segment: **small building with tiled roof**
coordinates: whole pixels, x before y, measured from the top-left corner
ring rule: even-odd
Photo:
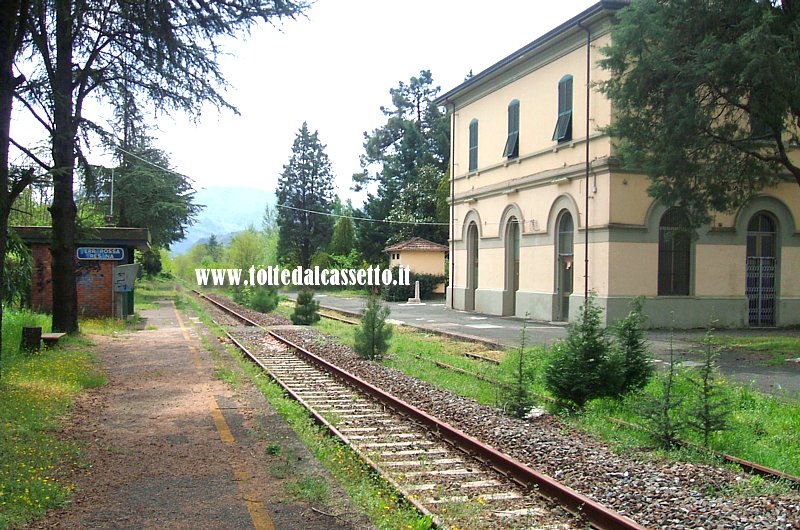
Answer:
[[[134,250],[144,251],[150,248],[150,235],[147,228],[98,227],[84,230],[76,239],[75,271],[79,314],[86,316],[123,316],[133,314],[133,292],[123,292],[115,283],[115,271],[119,266],[134,264]],[[50,227],[30,226],[11,227],[30,248],[32,260],[31,305],[34,310],[51,313],[53,306],[50,247],[52,232]]]
[[[412,272],[419,274],[446,275],[446,254],[448,250],[447,246],[418,237],[414,237],[408,240],[388,246],[384,250],[390,257],[389,267],[402,266],[408,266]],[[444,284],[442,283],[433,291],[438,294],[444,294]]]

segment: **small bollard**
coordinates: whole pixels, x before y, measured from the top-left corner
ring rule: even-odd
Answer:
[[[23,352],[30,353],[38,352],[40,350],[42,333],[42,327],[22,327],[22,335],[20,348]]]
[[[409,298],[407,303],[410,304],[419,304],[421,303],[420,294],[420,289],[419,280],[415,281],[415,295],[413,298]]]

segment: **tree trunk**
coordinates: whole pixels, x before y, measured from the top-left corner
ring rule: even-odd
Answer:
[[[17,36],[19,15],[21,0],[10,0],[0,11],[0,268],[5,262],[5,257],[7,242],[7,232],[8,216],[10,211],[9,190],[9,144],[11,115],[14,93],[17,84],[13,74],[13,61],[17,51],[17,44],[19,40]],[[2,376],[2,322],[3,312],[2,301],[5,293],[3,288],[4,282],[0,282],[0,380]]]
[[[50,211],[52,219],[52,239],[51,246],[52,262],[53,308],[52,331],[69,333],[77,331],[77,294],[75,274],[75,231],[76,207],[73,195],[73,179],[75,155],[73,143],[77,134],[73,120],[72,81],[72,35],[71,2],[67,0],[56,0],[56,67],[52,84],[54,102],[53,173],[54,195]]]

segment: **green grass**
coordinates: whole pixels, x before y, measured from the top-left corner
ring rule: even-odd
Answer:
[[[725,383],[724,396],[731,405],[733,412],[730,419],[731,429],[715,434],[709,444],[712,448],[792,474],[800,476],[800,401],[789,402],[736,384]],[[458,353],[477,348],[467,343],[404,328],[395,328],[395,333],[390,342],[390,355],[382,362],[407,374],[484,404],[497,405],[503,402],[497,386],[466,375],[451,372],[437,367],[430,361],[416,359],[416,354],[508,383],[512,381],[508,361],[497,368],[485,362],[464,357]],[[650,449],[654,445],[646,433],[610,423],[606,416],[613,416],[643,426],[645,421],[641,414],[641,396],[631,396],[622,402],[610,399],[598,400],[589,403],[584,413],[566,417],[567,422],[581,430],[605,440],[621,451]],[[536,375],[530,389],[539,405],[546,408],[550,403],[541,397],[548,395],[541,378],[549,353],[545,348],[536,347],[526,350]],[[314,327],[352,347],[355,326],[324,319]],[[700,461],[706,460],[706,456],[690,452],[672,456]],[[691,385],[682,378],[677,390],[687,396],[691,391]],[[695,443],[701,443],[699,435],[687,431],[683,438]],[[653,380],[644,391],[652,394],[657,385]],[[785,345],[791,342],[777,340],[771,342]],[[749,344],[760,344],[756,339]]]
[[[356,505],[367,514],[379,529],[392,530],[396,529],[425,530],[431,527],[431,522],[397,496],[390,486],[377,476],[346,446],[327,435],[325,431],[314,423],[304,407],[286,396],[281,387],[264,376],[259,368],[244,359],[239,351],[227,346],[227,353],[235,359],[247,376],[252,381],[308,448],[345,490]],[[202,321],[219,336],[224,335],[219,327],[214,325],[201,306],[192,297],[179,296],[180,306],[187,306],[200,316]],[[281,467],[280,462],[266,471],[273,474],[283,474],[286,470]],[[269,444],[266,449],[283,453],[282,448]]]
[[[171,280],[160,278],[145,278],[137,281],[135,286],[134,295],[135,299],[134,306],[137,311],[148,309],[154,309],[158,307],[158,301],[165,299],[174,299],[176,295],[175,280]]]
[[[712,337],[712,343],[727,348],[733,348],[770,355],[764,364],[775,365],[784,363],[787,358],[793,358],[800,357],[800,337],[796,336],[774,336],[770,335],[741,337],[741,336],[720,335]]]
[[[730,429],[715,434],[710,441],[711,448],[800,477],[800,400],[787,401],[734,383],[724,383],[723,388],[724,397],[731,405]],[[511,382],[509,362],[498,368],[482,361],[466,358],[458,354],[472,347],[476,353],[480,348],[466,343],[405,328],[396,328],[387,358],[382,362],[407,374],[484,404],[495,405],[503,402],[496,386],[467,375],[452,373],[437,367],[431,361],[415,359],[416,354],[506,382]],[[635,424],[644,425],[645,421],[641,414],[641,395],[633,395],[622,401],[603,399],[590,402],[583,413],[564,416],[567,423],[582,431],[606,441],[622,452],[650,450],[654,444],[646,433],[610,423],[606,417],[613,416]],[[799,339],[791,337],[762,337],[748,338],[723,336],[715,338],[715,342],[751,348],[756,351],[777,352],[787,356],[798,356],[798,350],[793,350]],[[546,349],[538,347],[528,350],[536,375],[530,389],[540,406],[547,407],[550,403],[542,397],[548,395],[541,378],[549,354]],[[349,346],[353,345],[354,326],[330,320],[323,319],[313,327]],[[678,451],[670,457],[695,461],[709,461],[708,455],[692,451]],[[683,377],[678,383],[678,392],[687,395],[692,387]],[[687,432],[682,436],[690,442],[700,443],[702,438],[697,433]],[[652,394],[657,386],[656,381],[652,381],[643,391]],[[281,305],[278,310],[283,314],[291,311],[291,305]]]
[[[3,375],[0,384],[0,483],[0,528],[21,526],[26,522],[43,516],[47,510],[64,504],[70,497],[73,487],[63,475],[63,470],[77,463],[79,452],[77,445],[54,436],[61,417],[68,409],[75,395],[83,389],[99,386],[104,383],[85,348],[86,340],[78,338],[62,339],[59,346],[29,356],[19,353],[18,348],[22,326],[38,325],[47,330],[49,318],[43,315],[6,311],[3,320]]]

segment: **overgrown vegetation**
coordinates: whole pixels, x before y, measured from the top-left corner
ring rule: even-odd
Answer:
[[[79,338],[62,339],[58,347],[42,350],[37,355],[27,356],[20,354],[19,347],[22,326],[40,326],[48,330],[49,319],[46,315],[6,311],[3,322],[3,350],[4,376],[0,386],[0,485],[0,528],[17,527],[44,515],[46,511],[64,504],[70,498],[74,488],[63,475],[63,470],[76,463],[79,457],[78,449],[74,444],[55,435],[61,417],[67,410],[75,395],[82,390],[103,384],[104,380],[97,372],[85,347],[87,340]]]
[[[392,327],[385,321],[390,313],[389,307],[376,296],[369,296],[362,312],[361,325],[356,329],[354,339],[354,349],[361,358],[369,360],[381,360],[388,349],[388,341],[392,335]]]
[[[708,446],[710,438],[714,433],[728,428],[728,418],[730,414],[730,404],[722,395],[721,386],[722,382],[716,362],[720,348],[714,346],[712,340],[712,329],[708,329],[703,350],[704,355],[702,364],[695,373],[690,375],[690,381],[696,387],[696,391],[692,397],[687,421],[688,425],[701,435],[704,446]]]

